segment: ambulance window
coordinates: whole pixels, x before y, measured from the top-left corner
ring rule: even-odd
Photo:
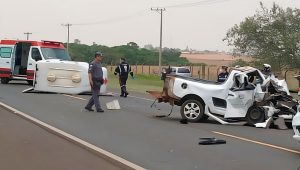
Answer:
[[[37,61],[40,60],[42,60],[42,58],[38,48],[32,48],[32,55],[31,53],[32,59],[33,59]]]
[[[3,58],[10,58],[12,53],[12,48],[10,47],[1,47],[0,50],[0,57]]]
[[[70,61],[71,60],[69,56],[67,51],[65,49],[55,48],[50,48],[42,47],[41,50],[42,53],[44,58],[47,59],[57,59]]]

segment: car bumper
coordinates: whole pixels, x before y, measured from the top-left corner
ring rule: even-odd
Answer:
[[[292,124],[294,132],[294,134],[293,138],[296,140],[300,141],[300,116],[299,112],[298,112],[293,119]]]
[[[300,125],[298,126],[293,126],[294,133],[295,133],[293,137],[294,139],[300,141]]]
[[[300,142],[300,136],[298,135],[294,135],[293,138],[298,141]]]

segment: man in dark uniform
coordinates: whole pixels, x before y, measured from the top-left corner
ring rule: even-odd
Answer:
[[[218,78],[217,82],[225,82],[228,77],[229,74],[227,70],[229,68],[226,66],[222,66],[220,72],[219,76],[218,74]]]
[[[121,95],[119,96],[123,97],[127,97],[128,93],[129,94],[126,89],[126,82],[128,78],[128,74],[130,74],[133,80],[134,76],[133,78],[133,72],[131,70],[131,66],[127,63],[125,58],[121,58],[120,60],[120,64],[116,67],[114,74],[116,75],[119,74],[119,81],[121,89]]]
[[[91,85],[92,95],[87,104],[85,107],[86,110],[90,111],[94,111],[92,108],[93,105],[95,105],[96,111],[99,112],[104,112],[104,111],[101,107],[99,99],[99,96],[100,88],[103,83],[103,73],[101,63],[103,56],[104,55],[100,52],[96,52],[95,55],[95,59],[90,63],[88,73],[90,85]]]

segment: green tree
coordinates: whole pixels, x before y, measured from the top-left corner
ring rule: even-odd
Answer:
[[[236,66],[240,66],[241,67],[249,65],[249,63],[241,59],[238,59],[234,61],[231,65],[232,67]]]
[[[234,25],[227,33],[225,38],[222,40],[227,41],[228,45],[235,47],[234,52],[248,55],[253,57],[256,64],[269,63],[275,70],[279,70],[283,68],[300,68],[300,10],[291,8],[283,9],[274,3],[271,9],[267,9],[260,1],[260,8],[254,16],[248,17],[238,25]]]
[[[180,53],[181,55],[180,49],[174,49],[164,48],[162,54],[162,61],[163,65],[187,65],[189,63],[186,58],[180,58]]]

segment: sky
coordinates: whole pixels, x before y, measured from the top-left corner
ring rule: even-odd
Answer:
[[[63,42],[67,42],[67,27],[62,25],[70,23],[70,42],[74,42],[74,39],[79,39],[81,43],[90,45],[94,43],[101,45],[109,46],[109,47],[127,44],[129,42],[135,42],[141,47],[151,43],[154,47],[159,47],[160,41],[160,14],[156,11],[151,10],[151,8],[166,8],[163,12],[162,37],[162,47],[174,48],[199,50],[222,51],[230,51],[233,47],[228,47],[226,42],[222,41],[229,29],[242,21],[249,16],[253,16],[260,7],[259,2],[263,2],[266,7],[270,8],[274,2],[284,8],[300,8],[300,0],[0,0],[1,4],[0,13],[0,39],[26,39],[25,32],[30,32],[29,40],[50,40]]]

